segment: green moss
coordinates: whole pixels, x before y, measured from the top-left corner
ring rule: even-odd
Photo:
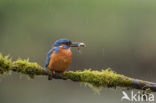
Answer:
[[[132,81],[132,79],[122,75],[116,73],[110,69],[108,69],[100,71],[94,71],[90,69],[89,70],[79,71],[71,71],[67,72],[65,76],[60,75],[61,77],[84,83],[89,84],[93,86],[98,88],[103,87],[114,87],[118,86],[123,87],[131,87]],[[35,75],[47,75],[50,73],[48,72],[45,73],[45,71],[39,64],[31,62],[28,60],[23,60],[19,59],[16,61],[12,62],[10,58],[8,56],[4,57],[2,56],[4,55],[0,54],[0,74],[2,74],[6,72],[12,71],[20,73],[29,75],[32,78],[34,78]]]
[[[70,79],[74,81],[78,81],[86,83],[89,83],[93,85],[93,86],[100,87],[114,87],[118,86],[123,87],[130,87],[132,83],[132,79],[122,75],[118,74],[117,74],[113,71],[109,69],[105,69],[107,70],[97,71],[87,70],[81,71],[77,71],[75,72],[71,71],[67,72],[66,77],[66,78]]]
[[[149,88],[145,90],[147,93],[152,93],[152,90]]]
[[[27,74],[32,78],[36,75],[41,75],[43,74],[43,70],[41,66],[36,63],[29,62],[29,59],[25,60],[18,59],[17,61],[12,62],[12,60],[8,57],[10,56],[6,56],[4,57],[1,53],[0,55],[0,74],[9,73],[11,70],[17,72],[25,74]]]
[[[29,62],[29,59],[25,60],[22,60],[20,59],[14,62],[13,63],[12,70],[18,72],[25,74],[27,74],[32,78],[34,78],[35,75],[41,75],[42,73],[42,67],[36,63],[33,63]]]
[[[8,57],[10,56],[6,56],[4,57],[0,52],[0,74],[4,74],[5,72],[9,72],[9,71],[12,67],[12,62],[10,58]]]

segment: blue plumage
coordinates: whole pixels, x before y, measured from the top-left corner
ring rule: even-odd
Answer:
[[[57,52],[55,53],[59,53],[60,49],[59,47],[55,47],[54,50]]]
[[[57,53],[59,53],[60,49],[61,48],[65,49],[69,49],[70,47],[69,46],[61,47],[62,43],[63,44],[69,45],[71,42],[70,40],[65,39],[61,39],[59,40],[58,40],[54,43],[53,48],[49,51],[46,59],[46,63],[45,67],[48,68],[51,57],[52,53],[55,51]]]
[[[48,68],[51,57],[52,53],[53,53],[54,49],[51,49],[48,53],[46,60],[46,64],[45,67]]]
[[[61,39],[57,40],[54,44],[55,48],[56,47],[63,45],[61,44],[66,44],[67,42],[67,45],[70,41],[71,40],[64,39]]]

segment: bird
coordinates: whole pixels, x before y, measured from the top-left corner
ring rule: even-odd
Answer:
[[[60,39],[56,41],[55,41],[51,49],[50,49],[46,58],[46,63],[45,67],[50,71],[51,71],[51,73],[55,75],[57,71],[58,72],[62,72],[63,75],[65,75],[66,71],[69,67],[72,61],[72,52],[70,48],[73,47],[85,47],[85,44],[82,42],[71,42],[70,40],[66,39],[62,38],[64,39]],[[50,80],[53,78],[50,76],[47,78]]]

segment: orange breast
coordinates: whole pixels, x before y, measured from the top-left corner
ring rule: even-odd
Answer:
[[[72,53],[70,49],[64,49],[60,48],[60,52],[58,53],[55,52],[52,54],[50,62],[49,67],[50,70],[54,69],[56,71],[62,72],[66,70],[69,66],[71,64],[72,58]]]

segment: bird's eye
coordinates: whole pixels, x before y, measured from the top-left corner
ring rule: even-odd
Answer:
[[[71,41],[69,41],[64,44],[68,45],[71,45],[72,44]]]

